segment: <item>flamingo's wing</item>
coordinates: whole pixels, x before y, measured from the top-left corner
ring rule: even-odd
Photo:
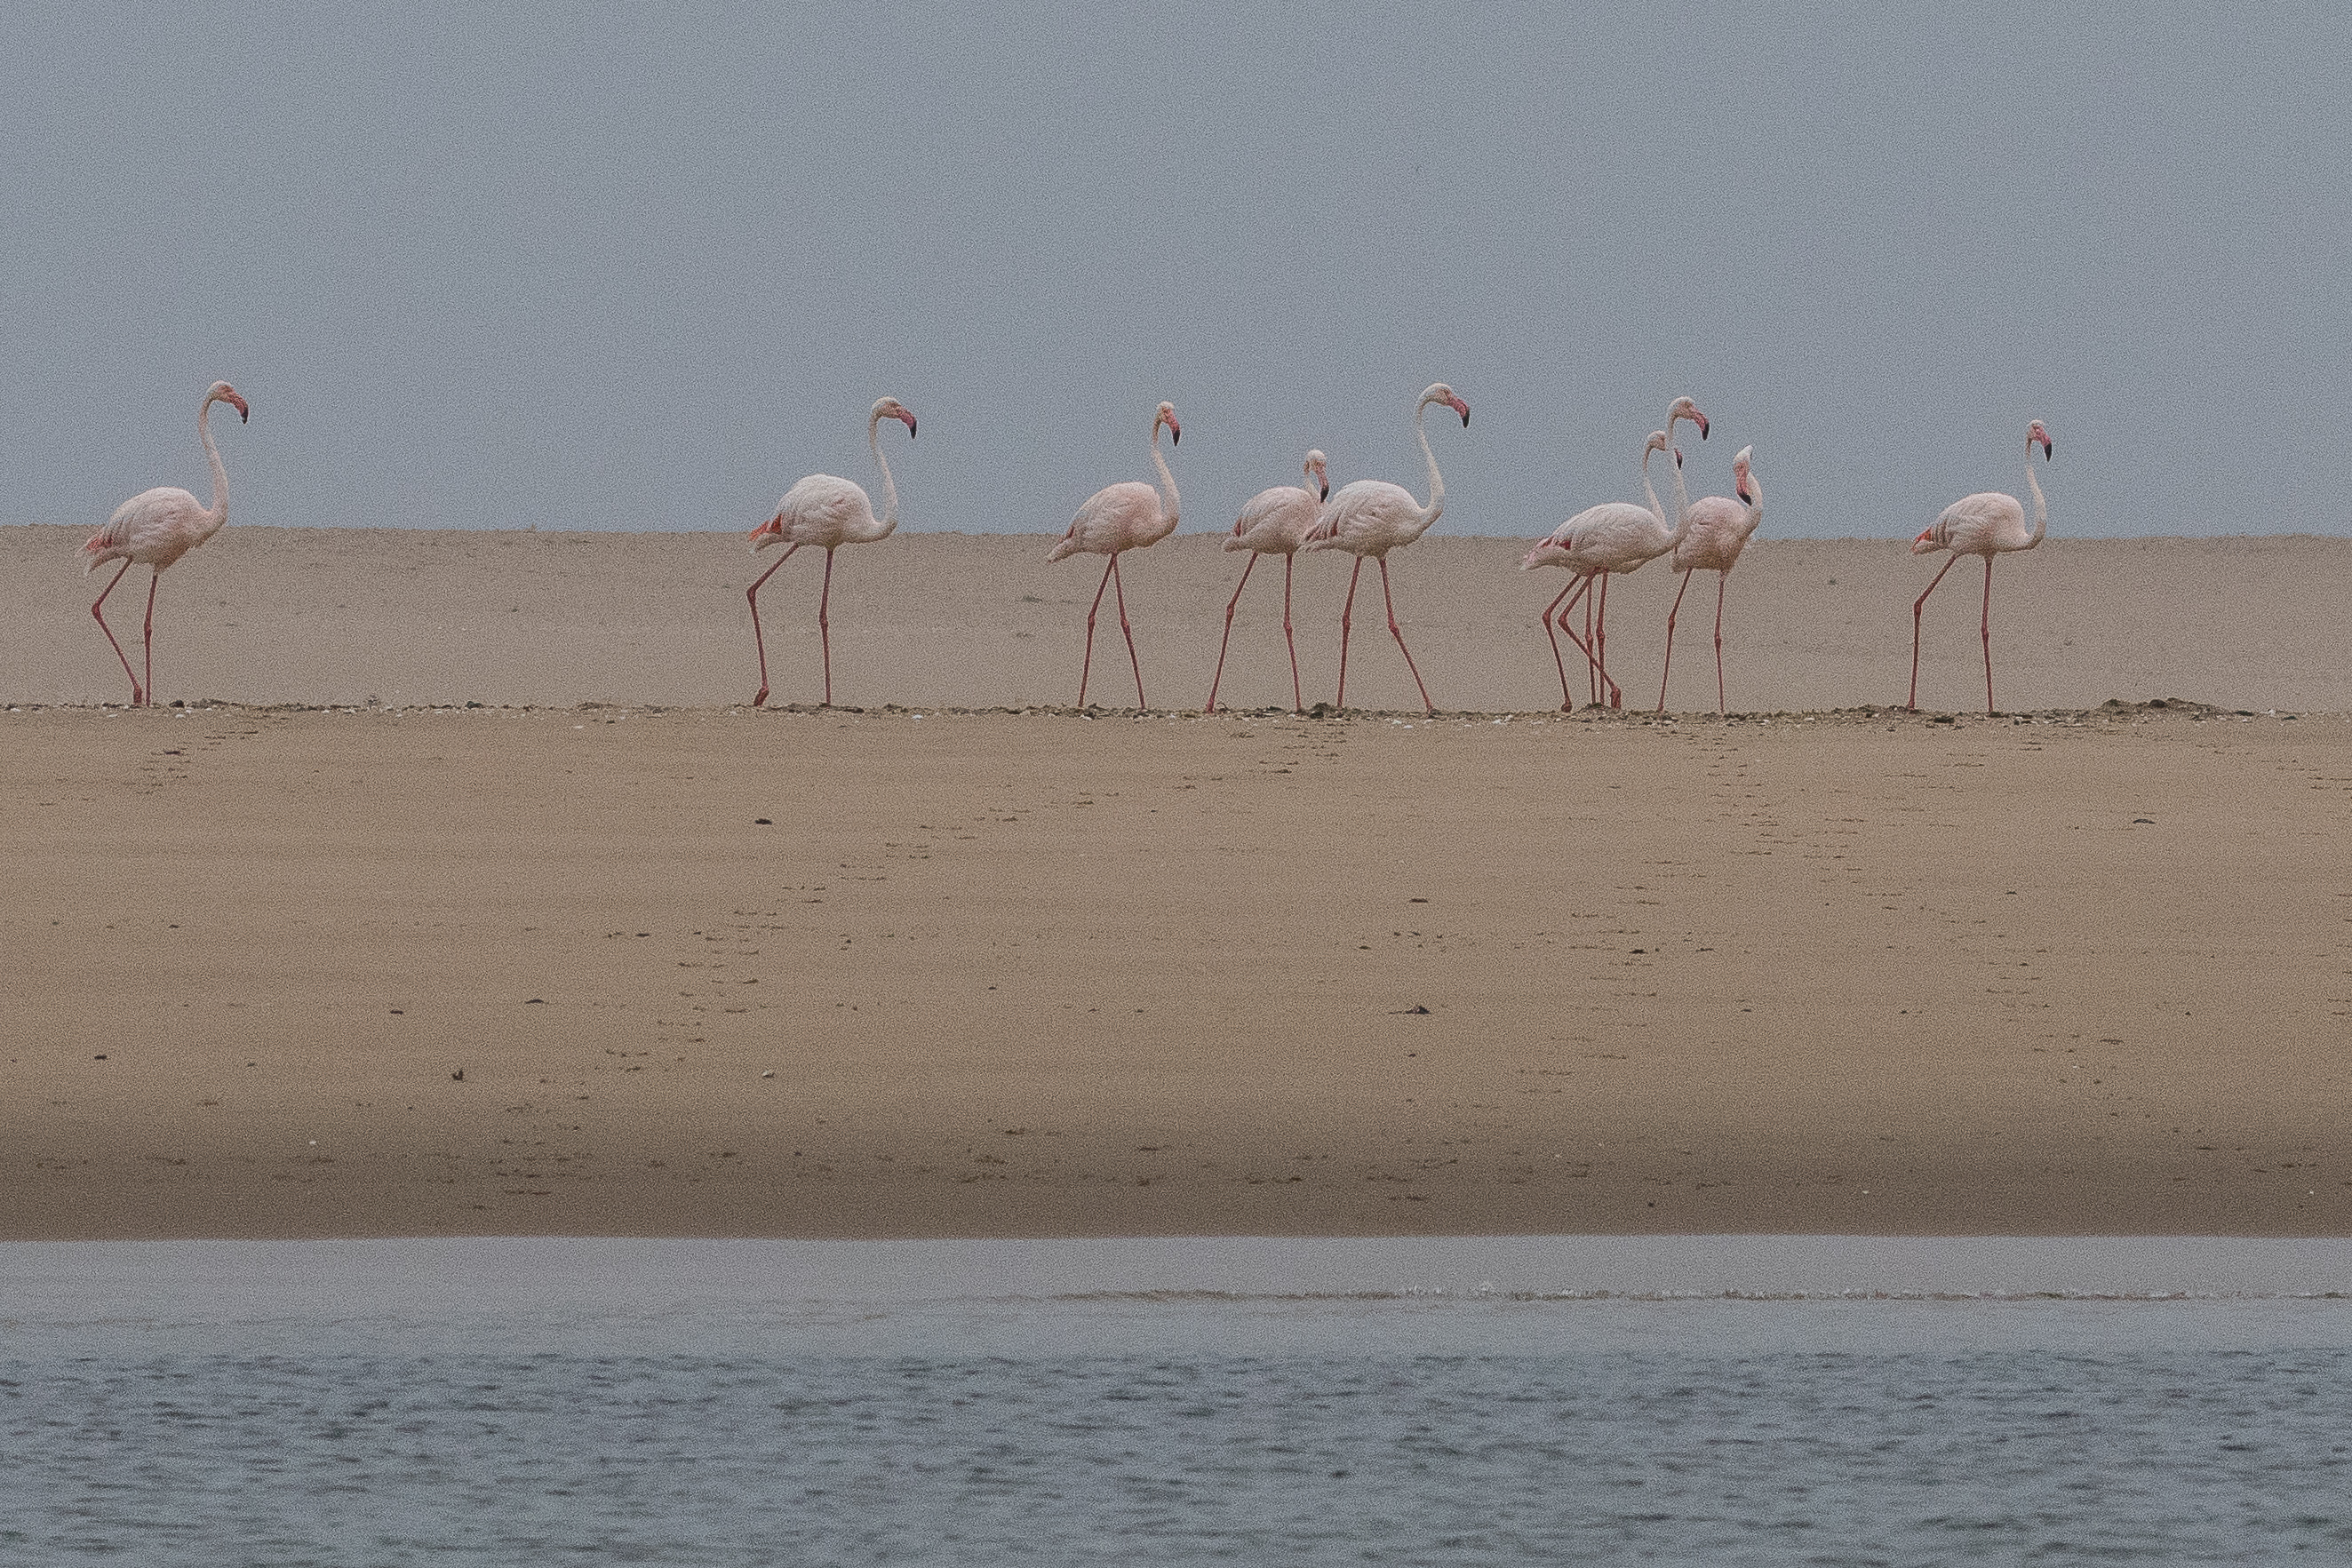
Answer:
[[[192,493],[176,486],[159,486],[142,493],[120,504],[105,525],[81,547],[90,570],[111,560],[131,557],[144,547],[151,549],[164,541],[186,523],[205,514],[203,507]]]
[[[1233,530],[1235,538],[1247,539],[1266,532],[1279,537],[1295,538],[1311,528],[1317,515],[1318,502],[1303,487],[1285,485],[1262,491],[1245,504]]]
[[[850,480],[819,473],[803,477],[787,492],[779,507],[790,536],[795,542],[822,546],[836,543],[871,515],[871,505],[863,488]]]
[[[1121,550],[1159,521],[1161,513],[1160,494],[1151,485],[1131,481],[1110,485],[1091,497],[1080,507],[1067,531],[1047,558],[1056,560],[1082,551],[1102,553]]]
[[[1967,496],[1947,507],[1928,533],[1932,539],[1962,553],[1969,553],[2002,537],[2005,532],[2023,533],[2023,513],[2021,502],[2005,493],[1986,492]]]

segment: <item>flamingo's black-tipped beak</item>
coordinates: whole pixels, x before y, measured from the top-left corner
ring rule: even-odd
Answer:
[[[1328,501],[1329,494],[1329,487],[1328,482],[1321,483],[1318,499]]]
[[[238,413],[241,423],[249,421],[249,412],[246,401],[239,395],[234,392],[227,392],[222,396],[221,400],[230,403]]]
[[[2046,462],[2050,460],[2054,456],[2054,445],[2048,438],[2044,438],[2042,443]]]
[[[1181,444],[1181,428],[1177,426],[1171,422],[1170,425],[1171,439],[1171,445]]]
[[[908,417],[906,422],[909,431],[910,440],[916,436],[918,429],[917,419],[910,413]]]
[[[1683,466],[1684,455],[1677,446],[1674,451],[1675,461],[1678,469]]]
[[[1753,505],[1752,497],[1744,483],[1736,487],[1736,493],[1740,502],[1746,505]]]
[[[1710,423],[1703,413],[1694,415],[1703,440],[1708,439],[1710,432]]]

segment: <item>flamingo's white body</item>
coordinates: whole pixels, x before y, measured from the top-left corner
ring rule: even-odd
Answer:
[[[1423,415],[1431,402],[1442,403],[1457,413],[1466,429],[1470,407],[1444,383],[1433,383],[1420,395],[1414,413],[1415,432],[1426,465],[1431,497],[1425,507],[1401,486],[1380,480],[1353,480],[1324,503],[1319,518],[1302,548],[1308,550],[1340,549],[1357,556],[1341,618],[1342,632],[1337,706],[1344,707],[1345,677],[1353,600],[1364,559],[1379,562],[1389,629],[1404,656],[1428,714],[1435,713],[1394,616],[1385,555],[1421,538],[1443,513],[1444,491],[1442,477],[1426,436]]]
[[[1283,625],[1294,678],[1294,712],[1303,708],[1291,614],[1292,571],[1296,554],[1318,522],[1322,504],[1329,497],[1327,460],[1321,450],[1309,450],[1303,465],[1306,486],[1281,486],[1263,490],[1245,504],[1223,550],[1249,552],[1249,559],[1224,615],[1224,628],[1218,662],[1204,712],[1213,713],[1233,621],[1240,596],[1258,558],[1276,553],[1285,559],[1285,600]]]
[[[1715,643],[1718,676],[1718,713],[1726,711],[1723,660],[1722,620],[1727,576],[1759,525],[1762,514],[1761,485],[1752,471],[1752,447],[1743,447],[1733,462],[1737,497],[1705,497],[1683,508],[1685,538],[1673,552],[1673,565],[1681,570],[1682,580],[1667,620],[1665,660],[1658,711],[1664,712],[1676,616],[1693,571],[1708,569],[1719,573]],[[1678,463],[1675,486],[1681,491]]]
[[[868,421],[869,445],[879,471],[884,497],[884,513],[877,520],[865,489],[853,482],[824,473],[803,476],[786,492],[774,517],[750,533],[754,553],[782,542],[785,553],[753,581],[747,591],[760,665],[760,685],[751,706],[761,706],[769,694],[769,682],[757,599],[760,589],[803,545],[824,549],[826,559],[818,617],[824,672],[824,706],[830,706],[829,592],[835,549],[845,544],[878,541],[893,532],[898,520],[895,484],[878,444],[877,426],[884,417],[903,421],[913,438],[917,426],[916,415],[893,397],[882,397],[873,405]]]
[[[2032,500],[2032,523],[2029,530],[2022,504],[2011,495],[1995,492],[1976,493],[1953,503],[1913,543],[1913,554],[1948,550],[1952,554],[1915,603],[1914,660],[1908,707],[1916,711],[1922,612],[1927,600],[1958,559],[1964,555],[1981,555],[1985,562],[1985,585],[1980,633],[1984,653],[1989,715],[1995,711],[1990,651],[1990,609],[1992,559],[1996,554],[2038,547],[2046,534],[2046,504],[2032,465],[2033,447],[2041,445],[2045,463],[2054,455],[2047,428],[2038,419],[2031,422],[2026,438],[2025,481]]]
[[[213,475],[213,505],[206,509],[190,491],[173,486],[149,489],[122,503],[82,548],[87,573],[113,559],[124,563],[93,603],[91,612],[131,679],[132,706],[152,702],[152,646],[154,600],[162,571],[218,532],[227,519],[227,484],[225,467],[209,431],[209,410],[214,402],[225,402],[236,409],[242,423],[248,416],[247,404],[228,382],[217,381],[207,389],[199,408],[199,436]],[[102,604],[133,563],[150,564],[152,573],[142,634],[145,679],[133,670],[102,616]]]
[[[1091,645],[1101,596],[1106,589],[1117,585],[1116,601],[1135,676],[1139,708],[1147,706],[1130,623],[1124,606],[1123,584],[1118,576],[1118,555],[1128,549],[1146,548],[1171,535],[1178,526],[1180,497],[1171,471],[1156,443],[1163,423],[1171,432],[1171,444],[1181,444],[1181,428],[1171,403],[1163,401],[1157,407],[1151,432],[1151,455],[1161,488],[1139,482],[1125,482],[1104,487],[1082,505],[1063,538],[1049,550],[1048,562],[1064,559],[1077,553],[1102,553],[1110,558],[1088,612],[1078,706],[1084,708],[1091,662]]]
[[[1622,691],[1606,670],[1606,600],[1609,577],[1634,570],[1681,545],[1687,528],[1686,519],[1669,524],[1648,475],[1647,463],[1654,453],[1672,451],[1674,424],[1687,418],[1698,425],[1704,440],[1708,429],[1706,418],[1686,396],[1670,405],[1668,427],[1647,436],[1642,456],[1643,485],[1647,506],[1607,502],[1574,515],[1530,549],[1521,562],[1524,570],[1556,565],[1570,570],[1574,580],[1547,605],[1541,618],[1562,683],[1564,712],[1572,706],[1564,664],[1551,627],[1555,624],[1577,643],[1598,685],[1595,701],[1604,696],[1612,707],[1622,706]],[[1579,598],[1587,601],[1589,618],[1586,638],[1579,639],[1568,620]]]

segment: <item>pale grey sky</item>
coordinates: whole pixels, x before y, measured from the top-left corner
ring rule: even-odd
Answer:
[[[2026,420],[2051,424],[2056,534],[2348,531],[2327,461],[2352,405],[2351,9],[2334,5],[1578,6],[1420,3],[1374,5],[770,6],[56,6],[16,16],[0,66],[0,339],[6,350],[5,522],[91,525],[149,484],[205,485],[192,412],[215,375],[252,400],[253,423],[221,434],[244,524],[748,529],[796,476],[819,468],[869,481],[862,415],[887,391],[921,414],[920,441],[893,446],[907,528],[1057,531],[1093,488],[1150,472],[1143,445],[1158,398],[1178,404],[1186,528],[1215,528],[1319,444],[1333,476],[1422,481],[1405,419],[1422,385],[1446,379],[1475,405],[1471,430],[1432,423],[1454,532],[1533,536],[1593,501],[1635,497],[1638,445],[1675,392],[1696,396],[1717,432],[1688,451],[1695,490],[1727,490],[1732,450],[1753,441],[1772,534],[1909,536],[1965,491],[2018,487]]]

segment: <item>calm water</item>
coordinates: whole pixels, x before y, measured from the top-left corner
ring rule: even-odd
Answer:
[[[2347,1243],[2292,1244],[1779,1242],[1526,1242],[953,1244],[517,1243],[0,1248],[0,1562],[210,1564],[1519,1563],[1879,1563],[2352,1561],[2352,1303],[2319,1293],[2352,1281]],[[1239,1291],[1268,1273],[1339,1290]]]

